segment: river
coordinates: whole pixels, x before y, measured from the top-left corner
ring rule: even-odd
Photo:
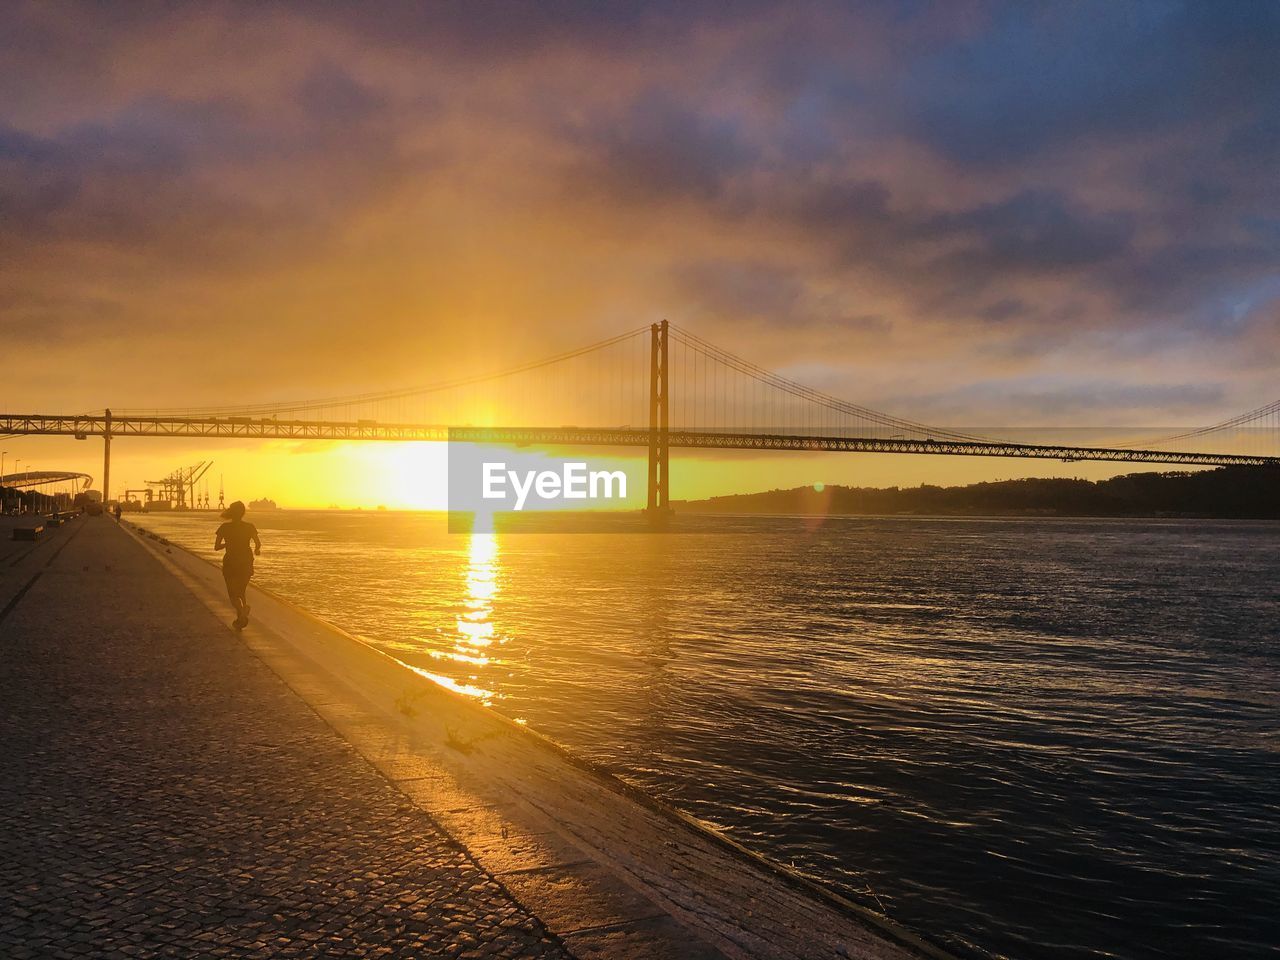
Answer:
[[[1280,525],[1200,521],[680,518],[667,536],[628,532],[629,517],[609,533],[450,534],[438,513],[272,511],[251,515],[265,541],[256,581],[575,749],[766,854],[802,870],[965,956],[1035,958],[1262,957],[1280,945],[1280,603]],[[156,514],[130,518],[210,558],[216,514]]]

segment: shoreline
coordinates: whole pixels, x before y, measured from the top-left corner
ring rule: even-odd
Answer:
[[[784,519],[807,520],[822,519],[909,520],[989,520],[1147,522],[1199,522],[1271,525],[1280,524],[1280,517],[1238,517],[1201,514],[1161,513],[1141,514],[1091,514],[1018,512],[996,513],[947,513],[933,512],[919,513],[785,512],[710,510],[688,509],[682,502],[674,502],[672,507],[675,518]],[[337,514],[384,517],[437,515],[447,520],[448,510],[401,508],[396,509],[296,507],[254,513],[256,518],[309,514]],[[125,511],[122,518],[127,522],[137,516],[172,517],[218,517],[217,510]],[[599,511],[564,511],[561,515],[569,518],[644,519],[642,511],[603,510]],[[544,530],[528,531],[498,527],[497,533],[552,533],[569,531]],[[549,514],[530,511],[518,516],[546,518]]]

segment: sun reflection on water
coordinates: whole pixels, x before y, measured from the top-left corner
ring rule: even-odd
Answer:
[[[492,618],[494,601],[499,591],[498,545],[496,535],[491,532],[472,532],[469,546],[462,611],[455,618],[456,630],[452,649],[432,652],[433,657],[475,667],[486,667],[497,662],[489,649],[501,641]],[[434,679],[450,688],[488,703],[495,699],[496,693],[478,684],[479,676],[471,675],[464,680],[428,674]]]
[[[473,532],[471,538],[466,583],[465,612],[457,618],[457,628],[460,642],[456,646],[457,652],[475,656],[494,642],[494,625],[491,619],[493,601],[498,592],[497,575],[497,542],[495,533]]]

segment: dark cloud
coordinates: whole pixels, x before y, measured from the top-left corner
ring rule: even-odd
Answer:
[[[621,54],[639,45],[658,44],[680,39],[692,28],[737,24],[772,5],[760,0],[727,4],[714,0],[603,0],[587,3],[570,0],[498,0],[480,5],[464,0],[442,0],[432,3],[385,3],[378,11],[341,4],[293,3],[292,7],[305,17],[312,17],[378,43],[459,54],[484,60],[494,57],[526,56],[547,51],[591,49]]]
[[[1017,298],[1003,298],[993,302],[980,310],[979,315],[984,319],[994,323],[999,323],[1024,317],[1029,313],[1029,307],[1025,302]]]
[[[884,229],[893,230],[895,215],[890,208],[891,194],[886,184],[877,180],[855,180],[850,181],[818,182],[805,189],[791,210],[779,211],[785,216],[793,216],[801,225],[831,233],[843,233],[862,236]],[[767,205],[771,202],[764,199],[763,204]]]
[[[731,178],[753,166],[759,157],[756,148],[745,141],[732,118],[709,115],[690,109],[666,95],[646,94],[627,106],[625,116],[597,116],[571,134],[584,149],[587,178],[607,189],[612,196],[630,198],[642,203],[658,198],[665,202],[676,200],[695,200],[712,204],[730,203],[729,191]]]
[[[1267,2],[857,4],[583,3],[277,4],[23,5],[0,13],[0,327],[37,321],[73,340],[91,337],[105,316],[158,324],[174,304],[221,324],[216,306],[232,296],[247,318],[273,317],[280,342],[299,334],[298,378],[326,358],[315,331],[361,344],[371,324],[421,345],[453,323],[479,342],[498,327],[539,342],[538,322],[574,342],[610,323],[672,310],[740,338],[743,351],[801,366],[837,362],[833,343],[855,354],[861,376],[880,362],[936,369],[967,403],[987,402],[971,382],[1033,372],[1037,363],[1076,368],[1079,386],[1056,385],[1045,405],[1102,396],[1119,405],[1174,404],[1183,379],[1190,402],[1211,405],[1225,394],[1195,390],[1182,366],[1169,393],[1107,393],[1097,381],[1101,367],[1130,378],[1135,356],[1200,365],[1216,391],[1243,356],[1271,350],[1280,232],[1280,6]],[[376,367],[379,347],[331,350],[328,360],[345,368]]]
[[[1132,216],[1120,213],[1094,214],[1068,201],[1061,193],[1050,191],[1022,191],[994,203],[988,203],[964,210],[939,214],[920,224],[920,233],[927,239],[961,240],[961,248],[947,258],[952,270],[1005,275],[1022,271],[1051,273],[1110,262],[1130,249],[1134,228]]]
[[[806,285],[794,270],[767,263],[724,260],[710,260],[680,265],[675,271],[677,286],[692,298],[695,309],[735,320],[766,320],[785,323],[793,320],[807,293]]]
[[[956,410],[1002,410],[1010,417],[1005,421],[980,425],[1008,437],[1022,425],[1045,421],[1063,427],[1086,426],[1110,420],[1110,426],[1122,426],[1126,422],[1115,413],[1121,411],[1134,418],[1134,424],[1148,421],[1152,414],[1174,416],[1173,422],[1183,422],[1198,411],[1221,403],[1227,393],[1222,384],[1189,382],[1122,385],[1108,382],[1084,379],[1060,384],[1019,381],[991,381],[941,393],[920,393],[894,398],[898,404],[908,404],[940,422],[955,422]]]
[[[107,120],[74,124],[51,135],[37,135],[0,127],[0,216],[5,226],[0,246],[16,241],[44,243],[61,240],[102,240],[126,246],[157,239],[169,224],[200,207],[209,215],[210,199],[196,196],[192,179],[193,155],[230,128],[216,106],[177,104],[156,98],[136,103]],[[238,219],[245,211],[234,202],[221,219]]]
[[[799,55],[794,40],[741,79],[763,109],[749,118],[725,109],[723,91],[689,90],[680,107],[685,132],[732,120],[732,150],[685,135],[634,140],[616,132],[646,128],[633,104],[605,107],[592,128],[613,131],[607,141],[585,143],[586,154],[603,170],[650,171],[628,177],[617,198],[657,211],[695,201],[724,235],[775,243],[792,288],[797,249],[809,250],[811,266],[798,283],[888,299],[917,319],[946,320],[956,326],[997,320],[1019,344],[1032,342],[1022,331],[1040,326],[1113,331],[1117,351],[1179,348],[1197,335],[1215,342],[1231,336],[1230,318],[1264,286],[1279,253],[1269,224],[1280,209],[1273,153],[1280,144],[1280,66],[1280,18],[1274,5],[1153,4],[1145,6],[988,4],[948,40],[934,34],[921,41],[920,15],[906,8],[895,22],[866,18],[886,47],[907,49],[909,56],[873,66],[840,57],[840,30],[809,34]],[[714,314],[729,297],[720,276],[697,278],[678,266],[681,283]],[[810,301],[789,291],[784,315],[789,324],[806,308],[815,324],[825,321]],[[744,299],[765,303],[748,281],[741,282]]]
[[[1280,78],[1275,50],[1280,43],[1280,8],[1264,0],[1229,4],[1191,3],[1114,4],[1099,2],[1066,5],[994,4],[985,28],[915,65],[906,104],[908,125],[915,135],[958,164],[1001,165],[1026,162],[1046,150],[1091,141],[1124,140],[1182,126],[1198,119],[1251,118],[1259,106],[1258,91],[1274,90]]]

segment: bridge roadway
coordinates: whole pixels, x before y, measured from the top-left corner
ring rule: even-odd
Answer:
[[[649,448],[655,433],[648,428],[529,427],[492,427],[386,423],[372,420],[340,421],[198,416],[81,416],[0,414],[0,435],[66,435],[84,439],[88,437],[186,437],[376,441],[444,441],[545,446],[582,445]],[[671,429],[665,433],[667,444],[672,448],[847,452],[1047,459],[1066,461],[1097,461],[1218,466],[1280,466],[1280,457],[1253,455],[1040,444],[895,438],[849,437],[779,433]]]
[[[544,957],[625,960],[832,960],[940,960],[942,953],[901,929],[751,854],[499,715],[426,679],[403,664],[258,588],[250,587],[253,623],[234,633],[218,569],[201,558],[100,515],[79,518],[30,544],[7,539],[14,518],[0,518],[0,952],[3,958],[104,957]],[[267,543],[260,564],[277,563]]]

